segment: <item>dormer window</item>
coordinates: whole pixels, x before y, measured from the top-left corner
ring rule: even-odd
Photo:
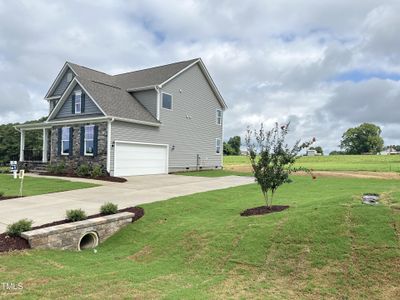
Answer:
[[[66,76],[66,79],[68,83],[72,81],[72,72],[68,72]]]
[[[80,114],[81,112],[81,111],[82,105],[81,107],[82,101],[82,92],[80,90],[75,92],[75,114]]]

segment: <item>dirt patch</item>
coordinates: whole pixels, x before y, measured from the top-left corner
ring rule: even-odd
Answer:
[[[373,179],[396,179],[400,180],[400,173],[392,172],[379,172],[357,171],[313,171],[312,173],[317,177],[346,177],[350,178]],[[251,166],[245,165],[231,165],[224,168],[226,170],[238,172],[247,172],[251,173],[252,171]],[[302,172],[297,172],[293,175],[310,176],[308,173]]]
[[[16,250],[21,250],[30,248],[28,241],[20,237],[10,237],[5,232],[0,235],[0,252],[4,252]],[[135,215],[131,222],[134,222],[144,216],[144,209],[140,207],[130,207],[128,208],[118,210],[118,212],[130,212],[135,213]],[[31,230],[39,229],[68,223],[70,223],[70,221],[66,219],[62,220],[49,223],[34,227],[33,226]],[[96,214],[88,216],[87,219],[91,219],[103,216],[105,215],[98,213],[100,214]]]
[[[78,178],[89,179],[104,181],[115,182],[122,183],[127,181],[127,179],[121,177],[107,176],[94,177],[84,176],[80,176],[73,174],[54,174],[46,172],[41,172],[43,173],[39,173],[39,175],[47,176],[62,177]]]
[[[28,241],[20,237],[11,237],[6,234],[7,233],[4,233],[0,234],[0,252],[3,252],[17,250],[21,250],[30,248]]]
[[[138,262],[145,262],[149,261],[153,251],[151,247],[147,245],[140,250],[134,254],[128,257],[128,259]]]
[[[262,206],[248,209],[244,211],[239,215],[244,216],[262,215],[277,212],[279,212],[289,208],[289,206],[284,206],[274,205],[270,207],[266,206]]]

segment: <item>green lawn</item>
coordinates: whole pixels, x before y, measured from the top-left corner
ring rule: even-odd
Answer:
[[[73,182],[65,180],[41,178],[25,176],[23,186],[23,196],[29,196],[49,193],[58,192],[79,189],[93,187],[98,185],[88,183],[78,182]],[[4,192],[4,196],[18,196],[20,189],[20,179],[15,179],[10,175],[0,174],[0,192]]]
[[[284,185],[277,193],[275,204],[287,204],[291,207],[283,212],[257,217],[240,217],[239,213],[245,209],[263,204],[261,194],[256,184],[176,198],[162,202],[143,205],[146,213],[143,218],[127,227],[100,246],[96,252],[31,251],[0,255],[0,282],[22,282],[24,290],[12,292],[0,290],[0,296],[20,296],[27,299],[77,298],[198,299],[232,298],[241,299],[320,299],[324,298],[347,299],[375,298],[384,299],[397,299],[400,294],[400,250],[399,245],[400,211],[400,186],[398,181],[325,177],[312,180],[308,177],[295,176],[293,184]],[[366,192],[382,193],[384,204],[374,207],[360,204],[360,196]]]
[[[386,172],[390,171],[395,172],[400,172],[400,155],[394,155],[390,156],[386,155],[338,155],[336,156],[326,156],[306,157],[302,157],[298,160],[297,165],[315,170],[323,171],[373,171]],[[224,166],[227,167],[234,165],[248,165],[249,163],[248,157],[244,156],[224,156]]]

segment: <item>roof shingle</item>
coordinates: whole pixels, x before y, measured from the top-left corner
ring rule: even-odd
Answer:
[[[199,59],[192,59],[190,60],[150,68],[116,75],[111,75],[82,66],[69,62],[67,63],[77,75],[77,79],[80,83],[89,93],[108,116],[118,117],[154,123],[160,123],[131,93],[127,92],[128,89],[134,89],[158,85],[164,82],[191,64]]]

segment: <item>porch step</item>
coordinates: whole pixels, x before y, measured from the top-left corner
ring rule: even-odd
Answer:
[[[18,165],[19,169],[24,169],[28,171],[28,172],[37,173],[43,173],[47,171],[47,169],[48,163],[39,162],[33,161],[26,161],[24,162],[18,162],[20,163]]]

